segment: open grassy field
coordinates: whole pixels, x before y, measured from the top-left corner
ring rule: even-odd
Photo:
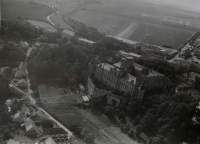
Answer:
[[[133,32],[129,39],[136,41],[140,41],[149,43],[151,44],[163,46],[164,45],[171,46],[176,49],[178,49],[188,38],[192,36],[193,32],[185,30],[172,28],[173,27],[167,27],[159,25],[148,24],[144,23],[145,24],[140,24],[137,29]],[[148,33],[149,37],[147,39],[147,35]]]
[[[56,32],[57,30],[52,26],[46,23],[47,22],[33,20],[28,20],[26,21],[33,25],[37,27],[41,28],[49,32]]]
[[[69,90],[64,88],[60,88],[41,86],[40,84],[39,89],[40,97],[41,97],[40,101],[50,113],[57,117],[58,122],[59,121],[64,125],[69,128],[72,124],[74,124],[78,122],[81,126],[81,127],[86,128],[95,136],[95,143],[98,144],[139,144],[133,140],[126,135],[121,132],[120,128],[114,126],[106,116],[98,113],[98,114],[86,109],[81,109],[73,105],[82,101],[81,95],[79,94],[75,94]]]
[[[86,24],[88,26],[97,28],[99,31],[105,33],[107,35],[115,35],[119,33],[121,31],[126,27],[132,23],[132,21],[128,19],[120,17],[119,17],[112,15],[107,15],[95,12],[83,10],[79,11],[70,17],[73,19]]]
[[[43,5],[31,4],[27,2],[23,2],[7,0],[2,0],[1,3],[1,15],[2,19],[17,19],[18,15],[19,16],[23,18],[33,19],[38,20],[44,20],[45,16],[46,16],[54,12],[54,10],[48,7]]]
[[[112,1],[107,0],[103,1],[100,1],[100,3],[91,3],[86,5],[84,10],[77,11],[77,12],[69,16],[74,20],[82,22],[91,27],[95,27],[100,31],[106,34],[115,36],[119,35],[123,38],[127,38],[127,39],[139,41],[146,42],[145,36],[149,31],[151,34],[151,38],[149,39],[149,43],[157,45],[170,45],[175,48],[179,48],[185,41],[186,39],[190,37],[192,33],[196,32],[200,26],[198,26],[200,22],[196,13],[188,12],[182,10],[170,8],[162,6],[155,5],[149,4],[143,2],[135,1],[124,3],[120,1]]]

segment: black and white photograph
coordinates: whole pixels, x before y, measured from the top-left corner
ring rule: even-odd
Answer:
[[[0,144],[200,144],[200,0],[0,0]]]

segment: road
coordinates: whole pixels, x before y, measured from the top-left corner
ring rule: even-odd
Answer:
[[[57,12],[55,12],[51,14],[46,17],[49,22],[54,26],[56,25],[51,21],[50,17],[51,19],[51,15],[52,16],[59,13],[60,12],[56,10],[54,6],[56,4],[50,4],[51,9],[52,8]]]
[[[30,80],[28,76],[27,63],[27,59],[29,56],[33,48],[29,48],[26,55],[25,68],[26,66],[26,76],[28,88],[28,90],[26,94],[31,102],[31,103],[35,105],[36,103],[35,99],[30,95],[34,93],[33,92],[30,88]],[[73,133],[59,122],[55,119],[43,109],[41,108],[37,108],[43,111],[44,113],[50,117],[50,119],[56,123],[57,123],[57,125],[61,127],[63,129],[68,133],[68,138],[69,140],[72,136],[73,138]]]

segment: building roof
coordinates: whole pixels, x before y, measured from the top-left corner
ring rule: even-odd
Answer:
[[[7,141],[7,144],[19,144],[21,143],[12,139],[9,139],[9,141]]]
[[[30,114],[30,111],[28,107],[24,104],[22,106],[22,111],[27,114]]]
[[[87,43],[94,44],[96,42],[92,41],[82,38],[78,38],[79,40]]]
[[[80,84],[79,85],[79,86],[81,90],[85,90],[85,88],[82,83]]]
[[[23,118],[25,116],[21,113],[23,112],[18,112],[14,115],[14,119],[19,118]]]
[[[83,100],[83,101],[88,102],[89,100],[88,96],[82,96]]]
[[[134,57],[139,57],[137,58],[141,57],[141,55],[134,53],[130,53],[130,55]]]
[[[96,66],[98,66],[104,69],[105,70],[110,71],[110,68],[113,67],[113,66],[107,63],[101,63]]]
[[[36,113],[40,118],[49,118],[43,111],[39,109]]]
[[[27,136],[22,135],[14,134],[14,140],[17,141],[18,141],[23,144],[35,144],[35,142],[27,137]]]
[[[140,70],[142,70],[146,68],[146,67],[143,66],[137,63],[134,63],[134,65],[135,69]]]
[[[118,62],[113,65],[119,68],[125,68],[126,66],[126,64],[122,62]]]
[[[45,140],[45,144],[56,144],[54,140],[50,137],[49,137]]]
[[[122,75],[121,79],[122,78],[129,82],[134,82],[134,85],[136,81],[136,77],[128,73],[126,73],[123,75]]]
[[[152,70],[150,70],[148,75],[146,77],[161,76],[165,76],[164,75],[156,71]]]
[[[75,36],[75,32],[72,31],[68,29],[64,29],[63,32],[69,35],[74,36]]]
[[[149,74],[144,76],[148,77],[159,76],[164,76],[164,75],[158,72],[153,70],[149,70]],[[147,68],[137,63],[134,63],[135,69],[138,70],[142,70]]]
[[[32,129],[36,130],[37,132],[37,128],[35,124],[32,120],[31,118],[27,118],[25,121],[25,125],[26,131],[28,131]]]
[[[22,79],[16,83],[18,84],[16,85],[21,86],[27,86],[27,82],[23,79]]]
[[[43,128],[43,135],[56,135],[63,134],[67,134],[67,133],[64,129],[60,128]]]

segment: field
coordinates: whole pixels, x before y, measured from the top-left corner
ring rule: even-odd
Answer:
[[[162,46],[166,45],[168,46],[172,46],[173,48],[178,49],[188,38],[192,36],[193,32],[185,30],[172,28],[173,27],[168,27],[157,25],[149,24],[143,23],[145,24],[140,24],[138,27],[132,34],[129,38],[130,40],[146,42],[150,44],[158,45]],[[148,39],[147,36],[147,35],[149,35]]]
[[[79,94],[75,94],[69,90],[64,88],[60,88],[41,86],[40,84],[39,89],[40,97],[41,104],[45,105],[45,109],[46,109],[56,116],[56,117],[61,123],[67,127],[69,127],[73,124],[77,122],[83,127],[87,128],[95,137],[95,143],[98,144],[136,144],[138,143],[131,139],[125,134],[123,134],[119,128],[113,125],[107,117],[101,114],[97,114],[89,110],[81,109],[73,105],[82,101],[81,95]]]
[[[88,26],[97,28],[100,31],[108,35],[116,36],[136,41],[146,42],[146,36],[149,32],[151,34],[148,43],[162,46],[164,45],[171,46],[177,50],[194,32],[198,31],[200,20],[195,18],[199,16],[196,13],[188,12],[171,8],[155,5],[150,4],[146,4],[142,2],[134,1],[130,2],[126,1],[128,3],[122,3],[118,1],[113,2],[108,0],[103,1],[105,2],[99,3],[91,3],[86,5],[84,10],[80,10],[70,16],[73,19],[84,23]],[[66,21],[67,19],[69,16],[66,16]]]
[[[44,20],[46,16],[54,12],[54,10],[49,8],[49,7],[43,5],[31,4],[27,2],[22,2],[7,0],[2,0],[1,3],[1,15],[2,19],[11,19],[11,20],[15,19],[19,16],[23,18],[33,19],[40,20]]]
[[[88,11],[84,10],[80,10],[82,11],[79,11],[70,17],[73,19],[80,22],[84,23],[88,26],[97,28],[100,32],[105,33],[107,35],[116,35],[123,30],[123,28],[128,26],[133,22],[130,20],[125,18],[119,17],[112,15],[107,15],[95,12]]]
[[[52,32],[56,32],[57,31],[54,27],[50,25],[45,22],[41,21],[29,20],[26,21],[33,25],[37,27],[39,27],[47,31]]]

